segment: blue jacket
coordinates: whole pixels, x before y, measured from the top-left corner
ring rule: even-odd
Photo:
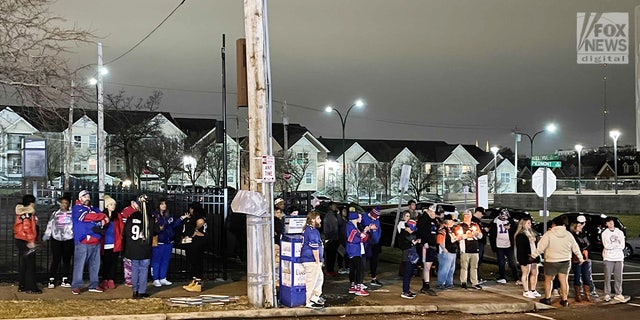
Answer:
[[[362,225],[366,227],[372,224],[376,226],[376,230],[368,230],[370,231],[368,233],[370,237],[368,242],[371,244],[378,244],[380,240],[381,234],[381,230],[380,223],[378,219],[374,220],[370,218],[368,214],[362,216]]]
[[[315,259],[313,253],[314,250],[318,250],[319,258],[321,263],[323,260],[323,243],[321,238],[320,233],[317,229],[310,225],[306,225],[303,232],[303,245],[302,243],[300,262],[315,262]]]
[[[77,202],[72,208],[73,231],[74,235],[74,242],[76,245],[80,243],[91,244],[100,244],[100,239],[102,238],[102,234],[96,232],[97,226],[107,217],[96,207],[88,207]]]
[[[346,253],[349,258],[362,255],[361,248],[361,243],[366,242],[368,238],[361,238],[360,234],[361,234],[360,230],[349,220],[346,225]]]
[[[164,214],[158,211],[152,212],[152,218],[154,218],[156,223],[161,230],[158,236],[158,243],[169,244],[174,242],[175,229],[181,226],[183,221],[182,218],[174,218],[167,210]]]

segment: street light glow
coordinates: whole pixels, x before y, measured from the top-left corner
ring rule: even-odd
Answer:
[[[549,133],[553,133],[557,130],[557,126],[553,123],[546,125],[546,131],[551,132]]]
[[[358,107],[363,107],[364,105],[364,101],[362,99],[358,99],[355,103],[355,106]]]
[[[103,66],[104,67],[99,68],[101,69],[99,70],[101,75],[107,75],[109,72],[107,68]]]
[[[497,155],[497,154],[499,150],[500,149],[496,146],[494,146],[490,148],[490,151],[495,155],[493,156]]]
[[[328,113],[332,112],[333,111],[333,107],[329,106],[325,107],[324,111]]]
[[[583,151],[583,146],[579,144],[576,144],[575,146],[575,150],[579,153],[581,153],[582,149]]]
[[[609,133],[609,134],[612,139],[617,140],[621,134],[622,133],[618,130],[611,130]]]
[[[90,85],[96,85],[98,81],[96,78],[90,78],[88,81]]]

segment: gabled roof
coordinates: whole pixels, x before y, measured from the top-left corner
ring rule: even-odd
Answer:
[[[391,162],[406,146],[421,162],[441,162],[437,155],[437,148],[449,146],[445,141],[426,141],[404,140],[387,140],[349,139],[345,139],[345,145],[343,148],[342,139],[321,138],[317,139],[330,150],[329,156],[335,158],[339,157],[352,145],[357,142],[367,151],[380,162]]]
[[[196,139],[194,143],[201,141],[204,138],[209,135],[217,128],[223,128],[223,122],[215,119],[184,118],[174,118],[177,127],[189,137]],[[206,140],[209,141],[214,141],[212,140]]]
[[[289,147],[290,147],[300,140],[304,135],[305,133],[309,132],[307,128],[298,124],[287,124],[287,134],[288,138],[287,142]],[[272,135],[278,144],[284,148],[284,125],[281,123],[272,123]]]

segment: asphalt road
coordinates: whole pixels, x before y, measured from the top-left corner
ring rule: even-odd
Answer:
[[[635,299],[640,300],[640,258],[636,254],[632,259],[625,261],[623,272],[623,294],[630,296]],[[592,268],[594,281],[596,288],[602,290],[604,283],[604,271],[603,262],[598,260],[593,260],[593,264]],[[611,284],[613,291],[613,280]]]

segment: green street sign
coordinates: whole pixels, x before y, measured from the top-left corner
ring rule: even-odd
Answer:
[[[551,161],[535,160],[531,160],[531,166],[534,167],[543,167],[556,168],[560,168],[562,163],[560,162],[562,161]]]
[[[544,161],[555,161],[559,160],[559,158],[557,154],[550,154],[546,155],[534,155],[531,160]]]

